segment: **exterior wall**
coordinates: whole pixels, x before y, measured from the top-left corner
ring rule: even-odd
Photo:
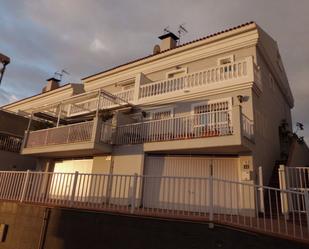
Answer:
[[[141,145],[124,145],[122,146],[117,146],[114,148],[113,155],[114,164],[113,167],[113,174],[121,174],[126,175],[143,174],[144,156],[143,146]]]
[[[0,111],[0,132],[8,133],[23,137],[24,135],[24,133],[27,128],[29,121],[27,118],[11,113],[1,110]]]
[[[289,158],[288,156],[287,166],[292,167],[302,167],[309,166],[309,149],[306,143],[300,143],[295,139],[292,144],[290,149]]]
[[[24,156],[21,155],[17,153],[14,153],[0,150],[0,170],[4,171],[9,170],[26,170],[30,169],[31,170],[35,169],[36,165],[36,159],[32,157]]]
[[[273,75],[274,83],[271,79],[270,75],[272,72],[264,60],[260,53],[258,55],[258,64],[260,67],[261,77],[263,85],[263,91],[260,96],[254,93],[252,94],[253,100],[254,119],[255,127],[255,139],[256,149],[253,153],[254,157],[254,164],[263,167],[264,183],[267,185],[272,174],[272,170],[275,165],[275,161],[281,158],[280,152],[279,127],[284,118],[288,123],[291,129],[291,112],[290,107],[287,101],[279,87],[278,83]]]
[[[94,156],[93,159],[92,173],[97,174],[110,174],[111,166],[111,156]]]
[[[201,103],[214,100],[218,100],[226,98],[231,98],[232,100],[232,105],[239,105],[239,100],[238,102],[237,96],[240,95],[245,96],[244,101],[241,105],[242,109],[242,113],[246,115],[248,118],[253,119],[252,93],[252,89],[243,89],[241,90],[240,90],[229,92],[218,94],[202,97],[194,99],[189,99],[185,101],[170,102],[170,104],[166,105],[161,105],[153,106],[150,108],[144,108],[145,111],[150,110],[154,110],[168,107],[173,108],[174,116],[178,117],[176,116],[188,115],[192,114],[192,105],[194,104]]]

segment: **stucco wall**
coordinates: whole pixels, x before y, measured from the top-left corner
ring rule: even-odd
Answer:
[[[306,143],[300,143],[295,140],[294,140],[292,145],[291,146],[289,155],[287,163],[287,166],[294,167],[301,167],[308,166],[309,168],[309,149]]]
[[[29,169],[32,170],[36,168],[36,159],[33,157],[23,156],[17,153],[14,153],[0,150],[0,170],[25,170]]]
[[[113,174],[122,174],[126,175],[143,174],[144,157],[143,146],[144,145],[124,145],[122,146],[115,146],[113,153],[113,158],[114,162],[113,169]]]
[[[272,81],[270,69],[265,62],[262,56],[258,53],[258,65],[260,66],[261,76],[263,87],[263,91],[260,96],[254,93],[253,94],[253,108],[254,112],[255,134],[256,149],[254,152],[254,164],[263,167],[264,183],[268,184],[276,160],[280,160],[280,150],[279,127],[284,119],[288,122],[291,129],[291,111],[288,103],[280,90],[276,81]]]

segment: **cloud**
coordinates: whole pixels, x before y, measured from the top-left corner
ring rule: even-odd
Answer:
[[[96,38],[95,38],[90,45],[90,50],[94,52],[98,52],[103,51],[108,49],[106,47],[100,39]]]
[[[2,89],[0,89],[0,106],[6,104],[6,103],[10,103],[18,100],[18,98],[12,93],[10,93]]]

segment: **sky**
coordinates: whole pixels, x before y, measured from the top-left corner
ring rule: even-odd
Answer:
[[[292,112],[294,124],[296,121],[303,122],[305,130],[299,133],[309,143],[309,48],[309,17],[308,13],[309,5],[309,0],[186,0],[125,0],[4,0],[0,0],[0,52],[9,56],[11,60],[0,87],[0,105],[39,93],[45,84],[45,80],[53,76],[55,72],[64,69],[71,74],[63,77],[63,84],[68,82],[79,83],[82,78],[119,64],[151,54],[153,46],[158,43],[157,37],[163,33],[163,29],[168,26],[171,31],[176,31],[178,26],[184,23],[189,32],[182,39],[182,43],[253,20],[277,41],[295,100],[295,106]]]

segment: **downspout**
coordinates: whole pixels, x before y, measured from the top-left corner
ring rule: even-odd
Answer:
[[[41,227],[40,235],[38,245],[38,249],[44,249],[45,242],[46,240],[46,236],[48,225],[49,222],[51,209],[49,208],[45,208],[44,211],[44,215]]]

